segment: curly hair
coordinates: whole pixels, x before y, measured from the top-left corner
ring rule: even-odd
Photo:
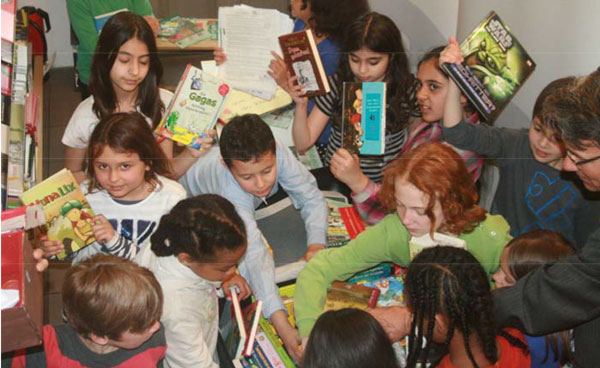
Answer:
[[[496,336],[501,335],[512,345],[528,351],[527,346],[517,338],[505,332],[499,332],[494,318],[492,297],[488,278],[481,264],[467,250],[445,246],[439,246],[425,249],[416,256],[408,268],[404,286],[407,305],[412,309],[413,318],[409,340],[408,368],[416,367],[420,359],[424,366],[432,345],[436,314],[440,314],[448,319],[448,328],[445,345],[449,344],[456,330],[462,333],[467,354],[474,367],[478,367],[472,352],[470,337],[475,335],[488,361],[495,362],[499,359],[496,344]],[[424,338],[428,342],[423,349]]]
[[[247,245],[245,225],[232,204],[226,199],[218,195],[210,194],[204,194],[183,200],[176,204],[169,213],[162,216],[157,230],[151,237],[151,249],[159,257],[175,255],[186,253],[195,261],[201,262],[214,261],[217,249],[224,249],[230,251],[234,251]]]
[[[314,31],[317,36],[326,35],[338,43],[342,42],[344,33],[349,24],[362,14],[369,12],[370,8],[367,0],[309,0],[308,2],[312,15],[309,19],[310,28]]]
[[[387,54],[389,58],[385,79],[386,83],[386,130],[396,132],[402,129],[407,125],[411,112],[415,105],[414,93],[415,77],[410,73],[408,59],[402,43],[402,38],[400,30],[390,18],[377,12],[370,12],[359,17],[347,27],[341,47],[344,57],[340,58],[340,63],[338,83],[338,91],[343,91],[343,82],[355,81],[355,77],[349,65],[349,55],[365,47],[374,52]],[[342,116],[342,98],[336,107],[336,116]],[[341,124],[340,119],[334,119],[334,124]]]
[[[392,162],[385,170],[379,197],[384,207],[391,212],[396,209],[395,190],[396,180],[402,180],[413,185],[427,196],[429,200],[425,212],[431,222],[431,234],[433,234],[436,220],[433,210],[437,200],[440,203],[445,220],[439,230],[455,234],[470,232],[486,217],[486,211],[477,205],[478,195],[476,188],[471,176],[468,172],[463,159],[449,146],[440,142],[430,142],[418,146]]]

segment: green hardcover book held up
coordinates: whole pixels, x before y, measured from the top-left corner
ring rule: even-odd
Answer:
[[[442,67],[456,83],[477,109],[481,117],[490,123],[495,120],[521,87],[534,70],[536,65],[512,32],[493,10],[470,34],[461,44],[461,49],[465,60],[463,64],[444,64]]]
[[[47,234],[49,240],[60,241],[64,246],[64,251],[57,255],[57,259],[63,259],[84,247],[91,244],[95,241],[94,234],[92,230],[94,213],[70,170],[63,169],[32,188],[21,194],[20,199],[26,205],[41,203],[46,218]]]

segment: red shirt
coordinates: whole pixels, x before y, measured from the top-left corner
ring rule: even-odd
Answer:
[[[530,355],[525,353],[521,348],[511,345],[506,339],[501,336],[496,336],[500,347],[500,359],[493,365],[480,368],[506,368],[529,367],[531,366]],[[524,335],[519,330],[508,328],[503,330],[509,334],[520,340],[525,344],[526,344]],[[438,366],[440,368],[458,368],[451,363],[450,355],[446,355]]]

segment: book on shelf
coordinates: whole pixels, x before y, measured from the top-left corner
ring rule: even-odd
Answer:
[[[375,307],[380,293],[379,289],[375,288],[338,281],[334,281],[327,293],[326,302],[324,307],[324,311],[333,310],[338,310],[344,308],[354,308],[363,309]]]
[[[419,237],[411,237],[409,241],[409,246],[410,258],[411,260],[421,251],[426,248],[438,246],[451,246],[459,248],[466,249],[466,244],[465,240],[452,236],[435,232],[433,235],[433,237],[428,233]]]
[[[343,82],[343,89],[342,112],[342,147],[348,150],[351,154],[372,155],[383,155],[385,150],[386,102],[386,86],[384,82]]]
[[[469,35],[461,44],[461,48],[465,61],[461,64],[445,64],[441,67],[455,82],[476,108],[482,118],[490,123],[495,120],[518,91],[537,66],[512,32],[493,10]]]
[[[199,139],[206,136],[206,131],[213,129],[229,95],[231,89],[228,84],[208,73],[205,73],[200,69],[188,64],[184,72],[163,118],[156,130],[157,134],[199,150],[201,146]]]
[[[319,54],[314,36],[311,28],[300,31],[279,36],[278,38],[284,60],[291,75],[297,77],[297,84],[304,86],[303,90],[304,96],[310,97],[324,94],[330,91],[329,83]]]
[[[94,24],[98,33],[99,34],[106,23],[112,16],[116,14],[124,11],[128,11],[127,7],[121,9],[117,10],[99,15],[95,16],[94,19]]]
[[[159,32],[158,36],[164,40],[172,43],[183,49],[202,41],[207,40],[217,40],[217,25],[216,20],[212,19],[192,18],[177,16],[178,15],[162,19],[159,23]]]
[[[63,259],[84,247],[89,245],[95,241],[94,234],[92,229],[94,213],[74,177],[68,169],[63,169],[20,195],[22,202],[26,205],[37,203],[42,204],[46,220],[48,240],[59,241],[64,245],[64,250],[57,255],[57,259]]]

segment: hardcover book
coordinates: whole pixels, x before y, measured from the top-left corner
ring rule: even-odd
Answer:
[[[493,10],[470,34],[460,46],[465,59],[464,64],[444,64],[442,67],[456,83],[477,109],[482,118],[491,123],[496,119],[533,71],[536,65],[512,32]]]
[[[342,120],[342,147],[346,149],[352,154],[371,155],[383,155],[385,150],[385,131],[386,91],[386,86],[384,82],[343,82]]]
[[[410,258],[411,260],[421,251],[426,248],[437,246],[451,246],[459,248],[466,249],[466,242],[462,239],[456,237],[443,234],[435,232],[432,237],[428,234],[423,235],[419,237],[411,237],[409,244]]]
[[[200,148],[199,138],[205,137],[207,130],[213,129],[230,92],[229,85],[216,77],[188,64],[181,78],[174,95],[167,109],[163,119],[156,130],[157,134],[199,150]]]
[[[375,307],[380,293],[379,289],[375,288],[338,281],[333,281],[331,288],[327,293],[326,301],[324,311],[333,310],[337,310],[345,308],[354,308],[363,309]]]
[[[62,259],[95,241],[94,234],[92,230],[94,213],[75,179],[69,170],[63,169],[32,188],[21,194],[20,198],[25,205],[40,203],[43,208],[46,220],[47,232],[49,240],[61,241],[64,246],[64,251],[57,255],[57,259]]]
[[[292,76],[297,76],[297,83],[305,87],[303,90],[305,96],[309,97],[324,94],[330,91],[330,87],[328,81],[317,47],[312,30],[308,29],[301,31],[279,36],[279,42],[282,52],[284,60]]]

